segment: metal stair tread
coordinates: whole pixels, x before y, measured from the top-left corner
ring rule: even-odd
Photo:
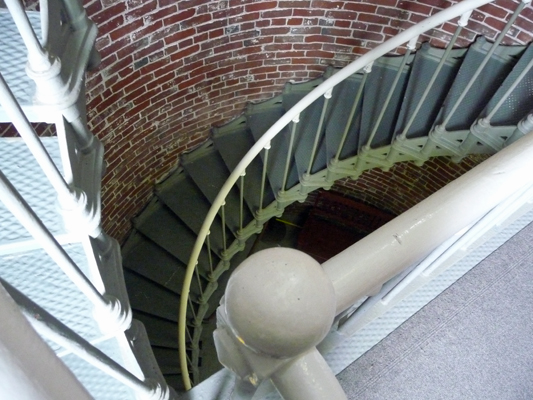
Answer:
[[[318,99],[300,114],[300,121],[297,125],[294,141],[294,156],[298,174],[301,178],[306,173],[310,174],[317,172],[325,167],[327,163],[327,158],[325,144],[324,132],[320,132],[320,137],[311,171],[307,171],[309,164],[311,153],[314,143],[324,102],[323,96]],[[308,93],[309,85],[294,84],[290,84],[285,86],[283,98],[285,108],[290,109]],[[329,121],[328,114],[331,114],[331,105],[329,105],[325,119],[325,121]],[[317,79],[312,81],[314,83],[311,87],[321,83],[324,79]],[[294,90],[292,86],[298,86]],[[326,122],[323,127],[324,130]]]
[[[147,332],[152,346],[166,347],[178,350],[177,324],[157,317],[150,314],[142,313],[136,313],[134,318],[142,322]]]
[[[21,138],[0,138],[0,169],[30,206],[53,235],[61,235],[67,233],[56,203],[56,192],[49,182],[44,173],[24,142]],[[31,236],[15,217],[4,206],[0,201],[0,225],[4,228],[0,229],[0,245],[9,242],[16,242],[34,240]],[[61,157],[57,137],[42,137],[41,141],[57,167],[62,171]]]
[[[251,133],[255,141],[258,141],[263,135],[285,112],[282,99],[278,96],[263,103],[249,105],[245,113]],[[267,162],[267,180],[270,184],[273,193],[277,194],[282,188],[283,179],[289,145],[289,127],[285,127],[277,136],[272,139]],[[293,154],[290,158],[290,167],[287,182],[287,187],[291,187],[299,181]],[[263,165],[265,161],[265,150],[260,151],[260,157]]]
[[[94,340],[101,336],[100,330],[92,316],[93,306],[45,252],[42,248],[26,252],[0,256],[0,276],[71,329],[87,340]],[[68,244],[63,246],[76,264],[81,267],[82,271],[87,270],[87,259],[82,245],[78,243]]]
[[[124,275],[129,294],[131,306],[135,315],[135,310],[139,310],[143,312],[155,315],[162,318],[177,322],[180,296],[164,287],[146,279],[141,276],[126,269]]]
[[[359,148],[366,145],[375,126],[376,122],[395,79],[404,56],[386,56],[375,61],[369,75],[364,89],[361,126],[361,130],[359,138]],[[411,54],[407,63],[402,73],[374,137],[371,144],[372,149],[391,144],[393,136],[396,119],[400,111],[401,104],[408,80],[410,71],[410,66],[415,56]]]
[[[218,130],[217,128],[213,129],[213,140],[229,171],[233,171],[241,160],[255,143],[255,142],[250,130],[245,125],[241,124],[233,129]],[[244,197],[250,209],[255,210],[259,209],[260,205],[259,198],[261,178],[263,169],[263,164],[260,157],[256,157],[246,169],[246,174],[244,178]],[[269,185],[266,185],[265,191],[264,204],[268,204],[274,201],[275,197]],[[241,190],[241,184],[238,180],[238,186]]]
[[[213,203],[220,189],[226,181],[230,173],[227,169],[222,158],[214,146],[212,141],[209,141],[198,150],[194,152],[200,154],[194,154],[190,153],[182,157],[182,165],[209,201]],[[226,225],[235,233],[239,229],[240,199],[238,191],[234,186],[229,193],[227,198],[225,207]],[[252,213],[244,206],[244,226],[252,220]]]
[[[519,56],[524,50],[525,46],[498,46],[493,55],[486,65],[481,74],[476,80],[446,127],[449,131],[465,129],[469,129],[472,124],[478,117],[485,107],[486,102],[493,96],[516,63],[515,57]],[[479,37],[474,44],[469,47],[464,60],[457,74],[434,125],[442,124],[470,79],[473,75],[489,50],[491,44],[483,37]]]
[[[211,206],[211,205],[189,175],[181,169],[172,174],[170,177],[156,187],[156,196],[184,222],[194,233],[198,234],[201,228],[204,219]],[[212,227],[211,244],[213,249],[219,254],[222,250],[222,236],[221,223],[218,217],[215,223]]]
[[[507,98],[491,120],[491,126],[502,126],[515,125],[529,112],[533,109],[533,69],[530,69],[508,98]],[[533,58],[533,46],[530,44],[520,58],[497,91],[487,104],[480,117],[484,117],[488,115],[510,87]]]
[[[336,155],[354,101],[362,79],[362,75],[358,74],[354,74],[349,78],[342,82],[334,88],[330,105],[331,111],[330,116],[325,125],[326,151],[327,160],[331,160]],[[362,101],[360,99],[358,107],[350,128],[339,159],[348,158],[357,154],[358,138],[360,127]]]
[[[161,285],[178,294],[181,293],[183,279],[185,275],[186,265],[149,239],[144,237],[141,233],[134,231],[127,240],[124,246],[123,259],[123,267],[132,270],[148,279]]]
[[[13,93],[20,105],[29,105],[33,104],[33,96],[35,92],[35,83],[26,73],[25,67],[27,60],[27,50],[24,44],[21,36],[9,12],[5,9],[0,9],[0,25],[2,28],[0,31],[0,72]],[[39,11],[25,11],[32,26],[38,37],[41,37],[41,19]],[[0,115],[4,114],[1,110]]]
[[[181,261],[182,263],[187,264],[189,260],[190,252],[196,239],[194,233],[172,212],[162,203],[157,198],[153,198],[145,209],[134,221],[134,227],[142,233]],[[201,253],[201,265],[208,265],[207,254]]]
[[[177,355],[177,350],[168,348],[162,347],[153,346],[152,348],[155,356],[162,371],[163,375],[181,373],[179,362],[179,359]]]
[[[415,119],[406,134],[407,138],[421,137],[428,135],[452,84],[463,60],[467,49],[453,49],[450,54],[439,73],[433,86],[424,101]],[[436,69],[445,50],[431,47],[429,43],[424,43],[415,56],[405,94],[395,127],[395,136],[401,134],[416,108]]]

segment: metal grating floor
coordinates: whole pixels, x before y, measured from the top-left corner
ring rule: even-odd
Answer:
[[[2,28],[0,31],[0,72],[4,78],[16,98],[21,105],[27,105],[32,104],[32,97],[35,92],[35,85],[32,79],[27,76],[25,69],[27,58],[27,51],[20,35],[10,14],[5,9],[0,11],[0,25]],[[29,11],[27,13],[31,24],[40,38],[41,27],[40,20],[40,13]]]
[[[54,236],[66,233],[62,219],[57,210],[56,193],[23,140],[19,138],[0,138],[0,169],[6,176]],[[6,208],[0,201],[0,245],[19,241],[32,240],[31,236],[12,214]],[[57,167],[62,171],[62,166],[58,142],[56,137],[44,137],[40,139]]]
[[[98,400],[131,400],[136,398],[133,391],[113,378],[87,362],[73,354],[70,354],[62,358],[62,360],[94,398]],[[117,339],[112,338],[96,345],[95,346],[120,364],[124,366],[122,360]]]

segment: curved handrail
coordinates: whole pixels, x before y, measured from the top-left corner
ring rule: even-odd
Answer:
[[[189,260],[181,292],[178,323],[178,340],[180,363],[184,385],[187,391],[192,387],[189,376],[186,351],[186,319],[189,293],[193,276],[201,250],[214,220],[230,191],[246,168],[265,147],[269,147],[271,140],[279,133],[294,119],[317,99],[335,86],[377,59],[402,45],[416,38],[421,34],[450,20],[465,14],[469,16],[473,10],[495,0],[464,0],[452,6],[439,12],[402,32],[371,50],[354,61],[329,78],[305,96],[268,129],[265,133],[252,147],[235,168],[222,187],[208,212],[200,230]],[[522,0],[523,3],[529,3],[530,0]]]

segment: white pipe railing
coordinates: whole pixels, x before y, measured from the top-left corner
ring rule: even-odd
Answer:
[[[189,292],[197,261],[211,226],[219,210],[230,191],[249,165],[263,149],[269,148],[272,140],[278,134],[295,118],[321,96],[349,77],[377,59],[425,32],[461,15],[470,13],[475,9],[491,2],[491,0],[464,0],[444,10],[409,28],[371,50],[335,74],[313,90],[283,115],[252,147],[232,172],[215,199],[203,223],[192,251],[184,280],[180,305],[178,325],[179,334],[178,334],[180,357],[180,364],[183,376],[184,384],[187,390],[191,388],[191,384],[188,371],[186,348],[186,321]],[[524,0],[523,3],[529,3],[529,0]]]
[[[343,252],[325,262],[322,266],[333,282],[337,298],[337,313],[342,312],[371,290],[392,278],[408,267],[418,263],[437,247],[457,232],[474,223],[512,194],[533,183],[533,135],[529,134],[516,143],[504,149],[377,230],[370,235],[362,239]]]

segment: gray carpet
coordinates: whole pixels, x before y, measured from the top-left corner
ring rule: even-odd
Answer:
[[[531,223],[444,292],[337,376],[350,399],[356,400],[478,399],[508,400],[533,398],[533,249],[533,225]]]

